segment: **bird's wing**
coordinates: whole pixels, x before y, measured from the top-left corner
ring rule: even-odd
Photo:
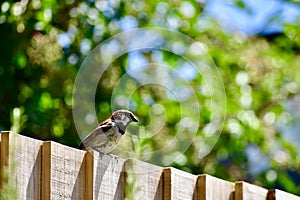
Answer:
[[[83,148],[93,146],[93,143],[98,142],[96,143],[101,144],[102,141],[103,143],[107,140],[106,137],[105,132],[107,132],[114,126],[114,122],[113,122],[109,119],[101,123],[89,134],[81,141],[80,145],[80,149],[85,149]]]
[[[96,129],[93,131],[95,131],[99,128],[103,131],[101,132],[106,132],[114,126],[114,122],[110,119],[108,119],[100,123]]]

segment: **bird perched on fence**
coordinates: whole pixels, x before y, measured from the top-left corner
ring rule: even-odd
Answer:
[[[139,121],[137,117],[131,112],[127,110],[117,110],[106,120],[102,122],[89,134],[84,138],[80,144],[80,149],[84,149],[89,151],[94,150],[95,150],[102,153],[108,153],[112,151],[116,146],[119,142],[121,138],[125,133],[126,127],[132,122],[137,122]]]

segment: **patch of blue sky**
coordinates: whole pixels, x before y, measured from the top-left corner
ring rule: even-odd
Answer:
[[[263,0],[244,0],[243,2],[245,7],[243,8],[237,6],[233,1],[227,0],[212,0],[207,2],[205,9],[205,13],[217,19],[224,29],[229,31],[236,30],[244,32],[248,35],[263,34],[269,34],[281,32],[283,29],[285,24],[295,23],[299,24],[300,12],[300,6],[287,1],[275,0],[261,1]]]

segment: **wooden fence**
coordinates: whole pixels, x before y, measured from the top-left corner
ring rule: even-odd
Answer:
[[[55,200],[64,199],[92,199],[115,200],[127,198],[128,199],[163,199],[186,200],[190,199],[209,200],[227,200],[231,199],[238,200],[269,200],[273,199],[290,200],[300,200],[300,197],[278,190],[269,190],[244,182],[238,182],[234,183],[222,180],[209,175],[195,175],[173,168],[165,168],[139,161],[127,160],[111,155],[105,155],[94,152],[93,155],[81,150],[76,149],[50,141],[45,142],[8,132],[2,132],[0,136],[0,165],[1,175],[0,179],[1,195],[6,195],[8,184],[14,185],[18,199],[40,199],[44,200],[51,199]]]

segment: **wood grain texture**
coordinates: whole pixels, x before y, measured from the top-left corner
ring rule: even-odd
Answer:
[[[233,200],[235,184],[209,175],[199,175],[197,180],[198,198],[200,200]]]
[[[234,197],[235,200],[283,200],[287,199],[292,200],[300,200],[298,196],[278,190],[267,190],[258,186],[243,182],[232,183],[207,175],[202,175],[196,176],[180,170],[172,168],[164,168],[139,161],[125,160],[113,155],[106,155],[95,152],[88,152],[72,148],[53,142],[44,142],[9,132],[1,132],[0,139],[0,170],[6,169],[8,182],[15,187],[16,191],[14,198],[9,199],[41,199],[46,200],[55,199],[85,199],[89,200],[96,199],[123,199],[126,197],[132,197],[132,199],[162,199],[171,200],[191,199],[210,200],[219,199],[230,200]],[[134,185],[125,184],[130,180]],[[133,191],[131,196],[127,196],[128,192]],[[124,190],[125,186],[132,190]],[[3,180],[3,174],[1,173],[1,180]]]
[[[193,199],[197,199],[197,188],[196,184],[197,180],[197,176],[174,168],[165,168],[164,171],[164,199],[169,200],[177,200],[186,199],[184,200]]]
[[[42,199],[77,199],[75,200],[85,199],[85,166],[86,168],[84,157],[85,159],[85,151],[80,150],[72,148],[53,142],[44,142],[42,150],[42,170],[42,184],[43,182],[42,191]]]
[[[2,132],[1,135],[0,152],[0,188],[2,188],[4,183],[4,172],[8,166],[9,158],[9,132]]]
[[[268,190],[258,186],[250,184],[250,183],[240,181],[235,183],[235,200],[266,200],[267,196]]]
[[[102,154],[95,151],[93,152],[94,160],[94,178],[93,183],[94,187],[93,191],[95,200],[99,200],[116,199],[114,200],[124,199],[124,164],[125,160],[113,155],[107,154]]]
[[[18,189],[19,199],[40,199],[41,183],[41,166],[42,154],[41,156],[42,141],[19,135],[17,135],[13,142],[16,142],[17,149],[16,156],[16,173]]]
[[[93,191],[94,185],[93,176],[94,178],[94,158],[93,153],[87,152],[85,154],[85,188],[85,194],[86,192],[85,198],[86,200],[90,200],[94,199]]]
[[[1,133],[2,141],[3,146],[1,145],[3,149],[2,153],[6,155],[1,156],[3,159],[2,163],[7,167],[8,165],[10,182],[13,183],[14,181],[17,191],[18,195],[18,199],[40,199],[41,171],[41,149],[42,141],[37,140],[24,136],[10,132]]]
[[[0,166],[2,170],[3,168],[8,166],[9,162],[9,134],[11,133],[7,132],[1,132],[1,138],[0,155]]]
[[[269,191],[267,196],[267,200],[300,200],[300,197],[283,191],[276,189],[274,189]]]
[[[42,182],[41,195],[41,199],[50,200],[51,186],[51,143],[50,141],[48,142],[44,142],[42,145]]]
[[[137,199],[158,200],[163,199],[163,169],[164,168],[147,163],[141,161],[129,159],[125,163],[125,184],[130,187],[125,187],[125,197],[128,197],[127,193],[132,193],[132,198]]]

